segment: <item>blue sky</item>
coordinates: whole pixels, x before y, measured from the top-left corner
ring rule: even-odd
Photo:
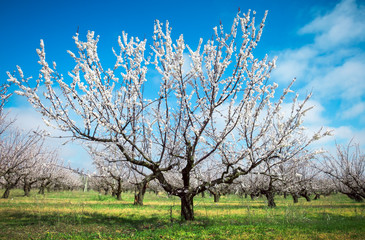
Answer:
[[[100,37],[99,48],[101,61],[111,64],[114,60],[111,48],[117,46],[117,37],[124,31],[130,35],[151,40],[154,20],[169,21],[175,37],[183,34],[186,43],[194,47],[201,37],[206,40],[212,36],[213,32],[212,28],[221,22],[229,28],[239,7],[244,13],[249,9],[256,10],[258,19],[262,17],[265,10],[269,10],[262,39],[257,48],[256,56],[262,57],[267,53],[270,57],[278,56],[278,66],[271,78],[282,86],[287,85],[293,77],[298,77],[294,88],[303,96],[309,92],[314,92],[310,103],[317,107],[307,115],[306,124],[310,129],[317,129],[322,126],[334,129],[334,136],[320,142],[331,149],[335,142],[345,143],[352,138],[364,146],[365,140],[365,1],[353,0],[308,0],[304,1],[268,0],[248,1],[244,0],[176,1],[54,1],[6,1],[0,0],[0,81],[5,82],[7,78],[6,71],[14,71],[17,65],[21,66],[26,76],[37,76],[39,70],[35,48],[39,48],[39,40],[44,39],[48,61],[56,61],[59,69],[65,76],[72,66],[72,61],[66,51],[75,49],[72,37],[79,28],[80,36],[85,36],[88,30],[94,30]],[[11,110],[11,114],[18,117],[17,125],[26,129],[42,126],[41,118],[21,97],[13,97],[7,107]],[[60,155],[76,167],[87,168],[90,162],[88,155],[79,147],[68,143]]]

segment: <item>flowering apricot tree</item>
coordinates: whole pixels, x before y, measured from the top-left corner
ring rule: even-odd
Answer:
[[[18,130],[11,129],[2,135],[0,139],[0,179],[2,180],[0,183],[4,187],[5,191],[1,198],[9,198],[10,190],[16,187],[19,182],[27,175],[30,169],[34,168],[37,162],[41,162],[43,161],[42,157],[44,150],[42,146],[42,138],[40,135],[31,133],[24,134]]]
[[[328,153],[324,155],[319,168],[324,173],[332,180],[336,188],[336,190],[346,195],[350,198],[354,200],[359,202],[363,202],[365,198],[365,154],[361,150],[359,144],[355,144],[350,141],[347,146],[336,144],[336,154],[332,155],[333,154]]]
[[[157,179],[166,192],[181,198],[181,219],[194,220],[193,201],[194,196],[214,186],[224,183],[231,184],[238,176],[247,174],[261,164],[279,158],[278,149],[284,146],[292,144],[292,135],[301,130],[302,117],[307,110],[305,106],[309,96],[299,103],[298,96],[294,98],[292,111],[285,117],[280,111],[285,97],[291,92],[290,85],[276,101],[274,94],[278,85],[269,81],[270,73],[275,67],[275,58],[271,62],[267,56],[260,60],[254,57],[253,52],[261,38],[267,13],[257,26],[254,15],[249,10],[247,14],[237,13],[229,32],[225,31],[222,24],[214,28],[214,37],[204,43],[201,38],[195,50],[185,43],[182,34],[174,43],[168,21],[164,27],[159,21],[155,21],[153,41],[148,51],[146,46],[147,40],[130,37],[124,32],[118,40],[120,52],[113,51],[116,57],[116,64],[110,68],[104,68],[98,56],[97,47],[99,37],[95,37],[94,32],[88,32],[86,41],[80,41],[78,33],[74,38],[79,53],[68,52],[75,62],[75,66],[68,74],[71,80],[65,79],[63,75],[57,72],[56,63],[50,64],[46,61],[44,44],[41,40],[41,48],[37,50],[41,67],[38,80],[32,81],[25,77],[20,67],[16,76],[8,73],[9,80],[20,87],[16,94],[24,95],[37,111],[41,113],[46,123],[58,129],[71,133],[73,138],[111,145],[117,148],[124,157],[120,160],[145,169]],[[193,176],[205,170],[206,164],[213,159],[219,161],[222,167],[215,177],[207,181],[195,181]],[[152,86],[146,79],[159,77],[160,85],[153,99],[145,99],[145,89]],[[320,131],[306,141],[309,143],[327,134]],[[179,173],[179,183],[171,178],[169,172]]]
[[[92,149],[89,151],[93,153],[93,162],[98,172],[99,177],[110,178],[115,184],[111,184],[113,195],[117,196],[116,197],[118,201],[122,199],[121,195],[123,190],[123,187],[130,177],[131,173],[131,170],[128,163],[119,160],[118,157],[120,154],[109,149],[105,149],[104,148],[102,152],[92,151]]]
[[[10,93],[9,92],[9,85],[7,84],[1,84],[0,87],[0,136],[4,133],[9,126],[13,123],[13,120],[9,120],[7,117],[7,113],[5,112],[4,111],[4,107],[5,105],[9,100],[12,94]]]

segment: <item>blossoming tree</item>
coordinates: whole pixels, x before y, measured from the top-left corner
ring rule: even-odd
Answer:
[[[39,134],[27,133],[25,134],[18,130],[9,128],[6,133],[2,134],[0,141],[0,183],[4,188],[5,190],[1,198],[9,198],[10,190],[16,187],[19,182],[28,174],[29,170],[35,166],[37,162],[43,161],[42,157],[44,150],[42,143],[42,138]]]
[[[185,43],[182,34],[174,43],[168,21],[164,27],[159,21],[155,22],[153,39],[150,50],[146,50],[147,40],[130,37],[124,32],[118,40],[120,52],[113,51],[116,57],[116,64],[110,68],[104,68],[98,56],[97,45],[100,37],[95,37],[94,32],[88,32],[86,41],[80,41],[78,33],[74,38],[79,53],[68,52],[75,62],[75,66],[68,74],[70,81],[57,71],[55,62],[51,65],[47,62],[43,40],[37,51],[41,68],[38,79],[33,81],[25,77],[19,66],[17,75],[8,74],[9,80],[20,87],[16,94],[24,95],[37,111],[41,113],[46,123],[58,129],[71,133],[73,138],[111,145],[117,148],[123,156],[123,160],[139,168],[146,168],[145,172],[153,175],[168,193],[181,198],[181,219],[194,220],[193,201],[194,196],[218,184],[228,184],[241,175],[247,174],[261,164],[279,159],[278,148],[292,144],[292,135],[296,132],[301,131],[302,117],[307,110],[305,106],[309,96],[299,103],[298,96],[294,98],[292,111],[286,115],[281,114],[281,107],[285,98],[291,91],[289,86],[278,99],[274,95],[278,85],[269,81],[270,73],[275,67],[275,58],[271,62],[267,56],[260,60],[254,57],[253,52],[261,38],[267,12],[259,25],[255,20],[255,14],[249,11],[245,14],[238,13],[234,19],[231,28],[226,32],[221,24],[215,28],[213,38],[205,42],[201,38],[195,50]],[[206,165],[213,159],[219,161],[222,167],[215,177],[207,181],[195,181],[193,176],[204,170]],[[145,89],[151,86],[148,78],[160,78],[160,87],[156,92],[154,98],[145,99]],[[308,142],[315,140],[328,133],[317,132]],[[170,177],[169,172],[179,174],[179,181]]]
[[[365,198],[365,154],[361,150],[359,144],[354,144],[350,141],[347,146],[336,144],[336,153],[332,155],[333,154],[328,153],[323,155],[323,158],[318,168],[330,178],[335,186],[336,190],[346,195],[350,198],[358,202],[363,202]]]

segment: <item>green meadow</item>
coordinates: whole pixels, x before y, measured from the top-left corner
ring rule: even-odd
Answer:
[[[34,191],[30,197],[22,197],[23,192],[19,190],[11,191],[10,199],[0,199],[0,239],[332,239],[365,239],[365,203],[357,203],[342,195],[321,196],[321,199],[308,202],[301,198],[298,204],[293,204],[291,197],[284,199],[281,195],[275,198],[278,207],[271,209],[266,206],[265,198],[258,198],[253,200],[232,195],[222,196],[219,203],[214,203],[212,197],[207,196],[203,198],[199,196],[194,199],[195,221],[185,222],[180,220],[180,202],[178,198],[172,197],[168,198],[165,194],[156,195],[151,193],[146,193],[144,206],[133,206],[133,193],[123,193],[123,200],[118,201],[110,196],[104,196],[92,191],[86,193],[77,191],[53,192],[39,195]]]

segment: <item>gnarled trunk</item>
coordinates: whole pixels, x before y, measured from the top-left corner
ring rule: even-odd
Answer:
[[[116,192],[116,196],[117,200],[122,200],[121,193],[122,192]]]
[[[315,194],[314,200],[316,200],[320,199],[320,194],[316,193]]]
[[[41,185],[39,189],[38,194],[40,194],[44,195],[45,191],[44,193],[45,187]]]
[[[194,220],[193,200],[194,196],[189,193],[188,194],[182,195],[180,196],[181,200],[181,216],[182,220],[190,221]]]
[[[137,183],[136,193],[135,191],[134,205],[136,205],[143,206],[143,202],[144,196],[147,188],[148,182],[146,181],[144,181],[138,184]]]
[[[202,191],[201,193],[201,197],[204,198],[205,198],[205,191]]]
[[[27,181],[25,181],[23,187],[24,192],[24,196],[28,197],[30,196],[31,184]]]
[[[252,193],[250,194],[251,200],[254,200],[256,196],[254,193]]]
[[[104,190],[104,195],[108,195],[109,193],[109,187],[107,186],[103,188]]]
[[[51,184],[53,182],[45,180],[41,183],[38,194],[42,194],[43,196],[45,193],[45,189],[47,188],[48,190],[48,188]]]
[[[120,179],[116,182],[118,182],[118,185],[116,191],[115,189],[115,193],[117,200],[122,200],[121,193],[122,195],[122,180]]]
[[[264,194],[267,199],[268,203],[268,207],[272,208],[276,207],[276,202],[275,204],[274,197],[275,193],[271,191],[266,191]]]
[[[213,193],[214,198],[214,202],[217,202],[215,203],[219,202],[221,196],[220,193]]]
[[[309,203],[311,201],[310,197],[310,193],[306,190],[305,189],[300,192],[300,196],[304,197]]]
[[[302,195],[306,200],[306,201],[310,202],[311,200],[309,195],[305,194],[303,195]]]
[[[6,187],[5,190],[5,191],[2,196],[2,198],[6,199],[9,198],[11,188],[10,187]]]
[[[294,203],[298,203],[299,196],[298,195],[298,194],[293,193],[292,196],[293,197],[293,201]]]
[[[9,198],[10,192],[11,189],[15,188],[19,181],[20,181],[21,177],[19,177],[14,180],[16,181],[9,181],[9,179],[5,178],[6,183],[5,186],[5,191],[2,196],[2,198]]]
[[[355,193],[346,193],[347,196],[351,199],[356,201],[357,202],[362,202],[364,201],[362,197],[359,195]]]

